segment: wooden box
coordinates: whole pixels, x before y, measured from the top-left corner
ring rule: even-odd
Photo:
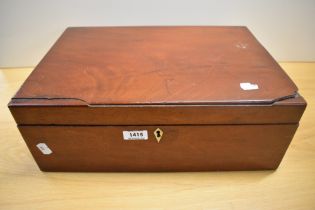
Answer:
[[[255,38],[246,27],[77,27],[66,30],[41,61],[9,103],[9,108],[28,147],[41,170],[48,171],[188,171],[277,169],[293,137],[307,103],[299,94],[296,86],[277,63]]]

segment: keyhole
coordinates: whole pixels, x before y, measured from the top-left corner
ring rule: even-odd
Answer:
[[[157,137],[161,137],[160,131],[155,132],[157,133]]]
[[[157,128],[154,132],[154,134],[158,143],[159,143],[162,138],[163,134],[163,131],[159,128]]]

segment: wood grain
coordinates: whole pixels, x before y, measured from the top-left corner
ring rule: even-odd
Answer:
[[[32,69],[0,69],[0,99],[1,104],[0,115],[0,209],[122,209],[126,208],[139,209],[288,209],[315,209],[315,128],[315,63],[282,63],[281,65],[297,85],[308,103],[306,111],[303,116],[298,130],[278,170],[273,171],[235,172],[170,173],[44,173],[39,170],[17,129],[15,123],[6,106],[9,100],[29,74]]]
[[[251,104],[255,103],[264,104],[269,104],[282,98],[293,97],[297,88],[294,83],[290,80],[277,63],[246,27],[228,26],[196,26],[150,27],[68,27],[36,67],[32,74],[13,98],[20,99],[75,99],[80,104],[84,102],[90,105],[171,104]],[[244,82],[259,84],[259,90],[243,91],[239,85]]]
[[[250,125],[175,125],[171,126],[159,125],[159,127],[164,133],[162,142],[157,143],[153,133],[157,126],[40,126],[32,126],[24,125],[18,127],[38,165],[43,171],[64,172],[145,172],[175,172],[230,171],[276,169],[280,163],[297,128],[296,124]],[[122,134],[123,130],[147,130],[148,136],[147,141],[122,141]],[[54,152],[50,155],[43,155],[36,146],[43,142]]]

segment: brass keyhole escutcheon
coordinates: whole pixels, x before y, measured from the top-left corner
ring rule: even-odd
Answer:
[[[162,138],[163,134],[163,131],[159,128],[157,128],[154,132],[155,137],[158,143],[159,143]]]

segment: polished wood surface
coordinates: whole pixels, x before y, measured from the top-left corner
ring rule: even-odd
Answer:
[[[0,99],[1,104],[0,119],[0,209],[120,209],[124,208],[143,209],[288,209],[315,209],[314,199],[315,195],[315,126],[314,122],[315,114],[315,63],[282,63],[281,65],[298,86],[301,93],[308,102],[308,106],[300,122],[300,126],[279,168],[275,171],[229,172],[174,173],[45,173],[40,171],[26,146],[6,105],[9,100],[29,74],[32,69],[4,69],[0,71]]]
[[[255,38],[246,27],[228,26],[186,26],[160,27],[68,27],[27,79],[9,104],[10,110],[19,127],[22,135],[40,168],[46,171],[62,171],[153,172],[258,170],[277,169],[293,137],[306,105],[296,86],[279,65]],[[146,130],[150,137],[145,141],[124,141],[123,132],[132,130]],[[46,144],[54,151],[49,156],[38,152],[38,145]],[[160,127],[164,133],[164,140],[157,145],[153,132]],[[255,89],[247,90],[242,87],[241,83],[254,84]],[[288,121],[283,121],[283,116],[287,117]],[[30,118],[34,123],[29,124]]]
[[[76,100],[80,106],[82,101],[89,105],[128,104],[234,104],[271,103],[283,98],[293,97],[298,89],[277,63],[256,39],[246,27],[227,26],[217,27],[206,26],[198,27],[190,27],[179,26],[175,27],[80,27],[68,28],[56,42],[15,96],[18,99],[40,99],[52,101],[56,99],[69,99]],[[241,89],[240,83],[248,83],[257,84],[259,89],[248,91]]]
[[[296,97],[276,102],[272,104],[247,106],[206,105],[146,105],[108,106],[92,107],[85,104],[78,106],[77,101],[72,105],[73,101],[68,99],[62,100],[38,100],[34,99],[28,100],[12,100],[9,105],[11,112],[14,117],[17,124],[32,125],[92,125],[150,125],[199,124],[272,124],[298,123],[305,109],[306,103],[302,96]]]
[[[19,126],[20,131],[38,165],[43,171],[98,172],[183,172],[250,170],[263,170],[276,169],[280,163],[290,143],[298,125],[294,124],[252,125],[200,125],[146,126],[64,126]],[[124,141],[122,135],[123,131],[147,130],[149,139],[140,141]],[[49,155],[45,155],[35,146],[44,142],[53,152]],[[158,127],[164,133],[160,142],[155,139],[154,132]]]

